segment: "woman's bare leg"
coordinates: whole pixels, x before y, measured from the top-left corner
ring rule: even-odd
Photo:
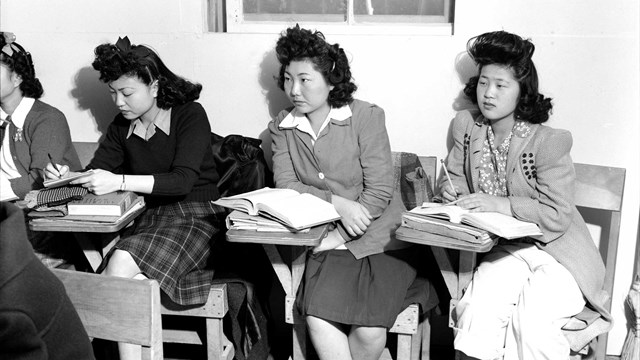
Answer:
[[[307,315],[306,320],[309,331],[309,335],[320,360],[352,360],[349,345],[349,341],[347,336],[341,328],[339,324],[315,317]]]
[[[140,269],[133,259],[129,252],[122,250],[116,249],[111,256],[107,265],[103,272],[104,275],[140,279],[147,277],[142,274]],[[136,360],[141,359],[141,346],[133,344],[123,343],[118,343],[118,350],[121,360]]]
[[[379,359],[386,344],[386,339],[387,329],[383,327],[375,327],[353,326],[348,337],[350,350],[353,360],[377,360]]]

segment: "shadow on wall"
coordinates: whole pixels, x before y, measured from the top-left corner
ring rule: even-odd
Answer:
[[[471,111],[475,118],[479,112],[477,105],[473,104],[469,98],[464,94],[463,89],[470,78],[478,74],[478,69],[475,63],[465,51],[458,54],[455,59],[455,68],[460,84],[460,90],[457,96],[452,103],[452,108],[457,112],[465,110]],[[454,145],[453,142],[452,127],[453,121],[451,121],[447,133],[447,140],[446,144],[448,153]],[[442,168],[439,173],[437,183],[440,183],[440,181],[444,175]]]
[[[453,109],[456,111],[460,111],[470,109],[477,109],[477,106],[470,101],[463,92],[464,87],[471,77],[478,75],[478,68],[466,51],[458,54],[455,60],[455,67],[461,87],[459,92],[452,105]]]
[[[108,90],[108,86],[99,80],[99,73],[91,67],[84,67],[78,71],[74,79],[75,87],[70,91],[71,96],[77,100],[78,109],[90,111],[94,122],[94,126],[101,135],[99,141],[101,141],[105,135],[109,125],[113,120],[118,111],[114,103]]]
[[[274,120],[280,111],[292,106],[285,94],[278,86],[277,80],[279,75],[280,65],[275,53],[275,48],[264,54],[260,67],[259,82],[269,110],[270,120]],[[261,146],[264,152],[268,164],[272,169],[271,137],[268,129],[265,123],[265,130],[262,131],[259,136],[262,141]]]

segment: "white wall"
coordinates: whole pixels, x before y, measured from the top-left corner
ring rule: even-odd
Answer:
[[[636,0],[599,1],[507,0],[457,0],[454,36],[382,36],[328,35],[328,41],[342,44],[352,58],[353,73],[359,88],[356,97],[377,103],[385,109],[393,149],[445,157],[449,124],[457,109],[466,104],[457,100],[464,83],[473,70],[464,60],[458,65],[456,60],[464,51],[467,39],[482,32],[503,29],[531,38],[536,45],[535,61],[540,73],[542,92],[554,98],[554,112],[549,125],[570,130],[574,137],[573,159],[577,162],[626,167],[627,174],[616,282],[613,297],[613,313],[616,323],[610,335],[608,353],[619,354],[627,331],[622,302],[630,287],[634,265],[640,204],[638,155],[640,151],[639,66],[639,6]],[[273,50],[277,34],[227,34],[205,33],[205,5],[203,0],[0,0],[0,22],[2,30],[16,32],[19,42],[32,52],[39,76],[46,90],[43,100],[59,108],[67,115],[75,141],[93,141],[98,139],[116,112],[104,87],[90,65],[95,46],[103,42],[113,42],[121,35],[129,35],[133,42],[153,45],[172,70],[204,85],[201,102],[208,111],[214,131],[222,135],[234,133],[266,139],[266,123],[288,103],[271,78],[278,72]]]

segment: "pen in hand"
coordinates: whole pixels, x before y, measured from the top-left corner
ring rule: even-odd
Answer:
[[[447,169],[445,163],[443,159],[440,160],[443,168],[444,173],[452,190],[455,197],[457,198],[458,196],[454,186]]]
[[[48,156],[52,165],[54,168],[59,174],[60,177],[62,175],[59,169],[53,159],[50,153],[48,153]]]

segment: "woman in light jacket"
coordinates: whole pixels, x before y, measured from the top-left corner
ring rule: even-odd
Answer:
[[[541,124],[548,120],[552,101],[538,92],[538,78],[532,59],[534,44],[514,34],[498,31],[479,35],[468,42],[468,53],[479,66],[479,75],[469,79],[464,92],[480,109],[482,115],[474,116],[468,111],[460,112],[454,120],[452,128],[454,144],[447,158],[446,166],[455,188],[443,180],[440,185],[445,201],[459,200],[458,205],[473,211],[495,211],[538,225],[543,233],[542,237],[502,240],[484,258],[474,274],[473,280],[456,308],[455,348],[471,359],[568,359],[571,350],[579,351],[594,338],[611,327],[611,316],[603,307],[607,294],[603,291],[604,263],[573,201],[575,173],[570,155],[572,136],[568,131],[553,129]]]
[[[276,51],[281,64],[279,84],[295,107],[281,112],[269,126],[272,137],[275,186],[314,195],[333,204],[341,218],[308,258],[303,284],[297,300],[308,326],[311,340],[321,360],[358,359],[378,359],[385,345],[387,331],[393,324],[397,316],[408,304],[419,303],[425,311],[434,306],[437,300],[426,285],[416,298],[408,299],[408,291],[416,277],[416,256],[409,244],[396,240],[394,234],[399,224],[403,208],[400,195],[394,191],[392,159],[383,110],[376,105],[352,98],[357,86],[352,81],[349,64],[344,50],[337,45],[327,43],[320,32],[314,32],[296,27],[287,29],[277,42]]]

